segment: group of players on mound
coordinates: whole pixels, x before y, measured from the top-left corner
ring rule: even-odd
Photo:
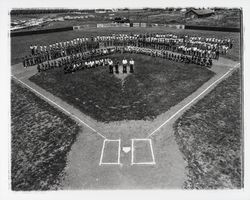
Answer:
[[[119,61],[112,61],[112,63],[110,58],[104,56],[118,52],[122,53],[124,52],[137,53],[160,57],[178,62],[181,62],[197,64],[202,66],[211,67],[212,63],[212,59],[219,59],[220,54],[226,54],[231,47],[232,49],[232,43],[230,39],[222,39],[198,37],[194,37],[186,35],[179,36],[172,34],[146,34],[142,35],[134,34],[112,34],[114,35],[103,36],[99,36],[88,38],[78,38],[68,41],[57,42],[46,46],[30,45],[31,53],[30,55],[23,58],[23,66],[25,67],[37,65],[38,71],[43,71],[57,67],[63,68],[65,73],[73,72],[79,70],[79,69],[92,68],[99,66],[108,66],[111,70],[111,66],[117,63]],[[131,61],[130,67],[134,66],[134,61]]]

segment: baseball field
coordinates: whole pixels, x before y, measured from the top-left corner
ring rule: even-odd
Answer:
[[[12,158],[11,177],[13,190],[44,190],[67,189],[178,189],[182,188],[195,189],[242,188],[242,177],[243,173],[242,162],[242,130],[241,95],[242,87],[241,83],[242,69],[240,62],[240,33],[232,33],[169,29],[162,27],[143,28],[108,28],[96,29],[92,28],[84,30],[15,37],[11,38],[11,71],[12,75],[11,90],[11,110]],[[233,48],[225,55],[214,61],[212,68],[207,68],[192,64],[186,64],[140,54],[118,53],[108,56],[113,59],[121,61],[124,57],[135,61],[135,73],[124,75],[109,74],[108,68],[102,67],[77,71],[70,74],[64,74],[62,69],[58,68],[38,73],[35,65],[24,70],[20,62],[23,56],[29,53],[31,44],[46,44],[73,39],[81,36],[85,37],[121,33],[146,33],[170,33],[221,38],[232,38]]]

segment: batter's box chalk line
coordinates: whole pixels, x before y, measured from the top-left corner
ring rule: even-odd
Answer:
[[[103,142],[101,154],[99,165],[118,165],[122,164],[120,162],[120,156],[121,144],[121,140],[119,139],[113,140],[107,139],[106,138]],[[113,143],[118,143],[117,154],[117,162],[107,162],[103,161],[104,156],[105,152],[105,146],[107,150],[107,148],[108,144],[110,147],[109,143],[110,144]]]
[[[153,151],[152,140],[148,138],[144,138],[140,139],[131,139],[131,165],[154,165],[156,164],[155,159],[154,153]],[[150,161],[140,162],[136,162],[135,159],[135,155],[136,149],[135,147],[137,142],[144,142],[142,143],[146,144],[148,143],[150,147],[151,156],[152,160]]]
[[[105,139],[103,142],[100,159],[99,165],[122,165],[122,162],[121,164],[120,160],[121,151],[124,151],[126,153],[131,152],[131,165],[156,165],[154,153],[153,151],[152,140],[148,138],[144,138],[140,139],[136,138],[138,139],[131,139],[131,147],[129,147],[121,148],[121,139],[112,140],[108,139]],[[150,153],[151,160],[147,161],[139,162],[136,161],[135,154],[139,151],[137,148],[138,143],[140,143],[144,146],[148,145],[148,148],[150,149],[147,149]],[[105,160],[105,156],[110,156],[111,154],[109,153],[115,153],[113,152],[117,151],[117,155],[113,156],[113,160],[115,160],[114,162],[106,161]],[[112,152],[108,150],[112,145],[116,145],[117,150],[116,150]],[[130,149],[128,151],[124,150],[126,149]],[[141,149],[142,151],[142,152],[146,149]]]

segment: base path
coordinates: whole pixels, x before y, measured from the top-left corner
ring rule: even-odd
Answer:
[[[214,66],[210,69],[216,73],[213,77],[192,94],[164,113],[160,115],[152,121],[136,120],[105,123],[98,122],[83,113],[77,109],[28,80],[33,75],[38,71],[33,67],[25,69],[19,64],[12,66],[12,77],[37,94],[46,101],[71,117],[81,125],[81,130],[75,143],[73,144],[68,156],[67,166],[64,171],[61,188],[64,189],[145,189],[182,188],[184,182],[186,178],[185,170],[186,164],[175,140],[173,127],[173,123],[188,109],[209,92],[220,82],[230,75],[235,67],[239,64],[229,59],[221,58],[217,61],[214,61]],[[155,164],[151,165],[131,165],[131,151],[126,152],[122,151],[123,147],[131,148],[131,139],[142,139],[147,138],[151,140],[150,144],[152,145],[154,154]],[[113,144],[105,145],[105,149],[103,149],[104,139],[115,140],[120,140],[119,149],[119,153],[120,165],[99,165],[102,152],[110,151],[112,156],[118,156],[117,145]],[[134,152],[138,160],[146,158],[148,156]],[[112,161],[112,157],[108,157],[104,154],[103,160]],[[147,150],[147,145],[140,147],[138,144],[138,148],[144,148]]]

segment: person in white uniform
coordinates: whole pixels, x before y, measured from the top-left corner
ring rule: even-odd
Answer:
[[[127,63],[128,63],[126,59],[125,58],[122,60],[123,68],[123,73],[127,73]]]
[[[110,58],[108,61],[109,67],[109,72],[113,74],[113,62]]]
[[[131,58],[129,62],[130,68],[130,73],[133,73],[134,71],[134,60]]]

